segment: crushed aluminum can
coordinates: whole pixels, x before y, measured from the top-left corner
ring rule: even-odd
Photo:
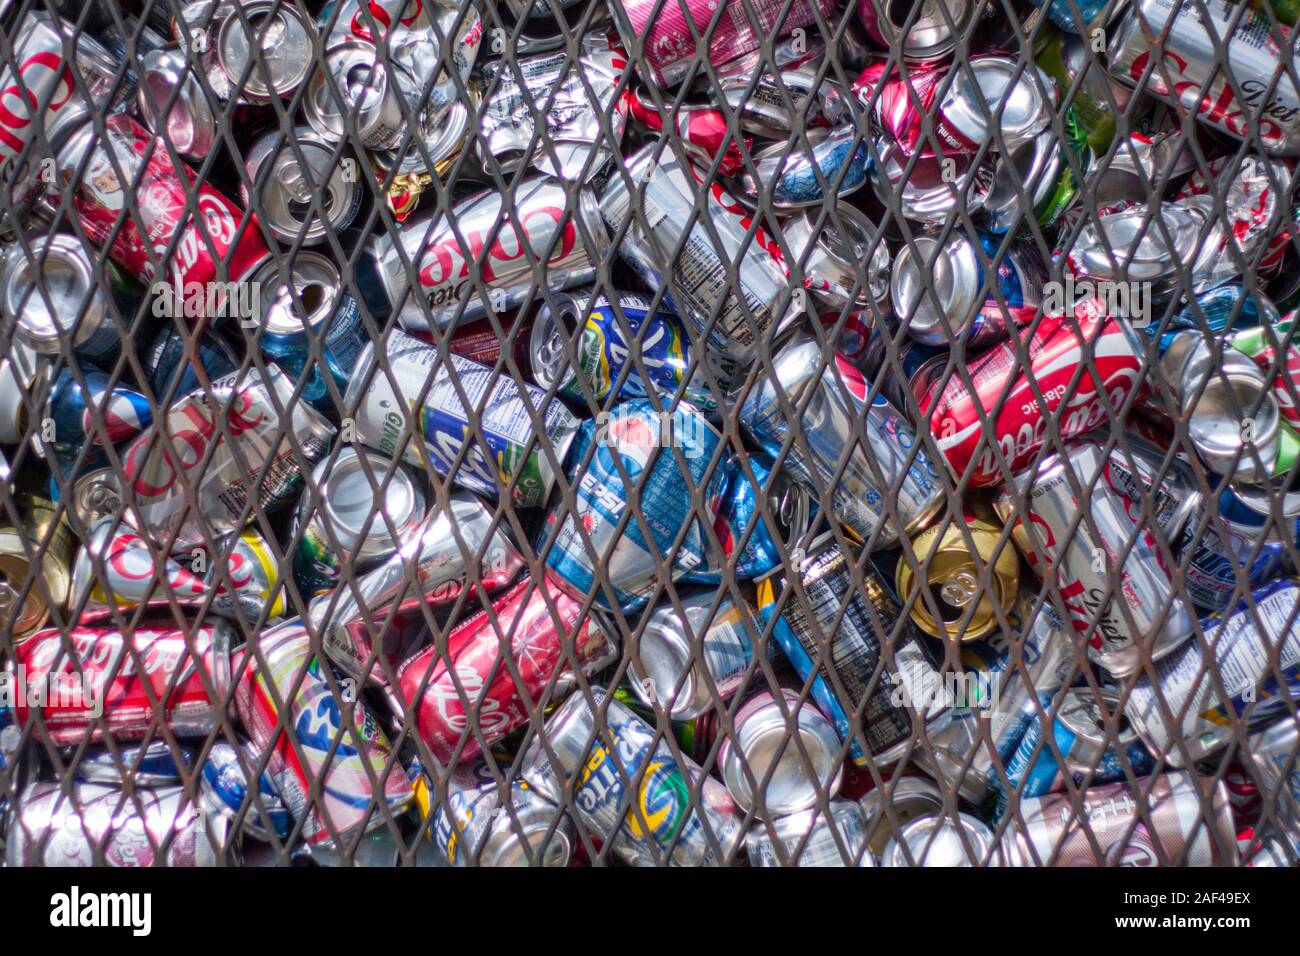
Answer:
[[[238,750],[225,741],[217,741],[212,745],[201,771],[201,800],[204,807],[227,818],[233,823],[238,819],[241,832],[254,840],[270,842],[272,833],[283,841],[292,830],[293,820],[269,773],[265,771],[258,775],[257,795],[250,797],[247,767],[256,769],[261,763],[259,754],[245,742]]]
[[[867,846],[866,820],[859,804],[853,801],[836,799],[829,802],[829,817],[817,808],[812,808],[766,823],[757,823],[746,836],[746,852],[752,866],[763,867],[790,865],[805,867],[875,867],[875,858]]]
[[[1018,815],[1011,820],[1002,841],[1013,866],[1091,867],[1114,866],[1146,867],[1178,864],[1195,867],[1236,865],[1238,853],[1225,786],[1189,772],[1168,772],[1131,783],[1127,781],[1088,788],[1077,799],[1068,793],[1054,793],[1022,801]],[[1212,810],[1208,822],[1201,806],[1204,799]],[[1145,811],[1139,806],[1139,791]]]
[[[1006,243],[995,237],[979,235],[974,238],[954,231],[944,243],[932,236],[919,236],[898,251],[890,284],[893,310],[912,338],[927,345],[948,345],[964,339],[971,350],[979,350],[1008,336],[1010,326],[1028,326],[1041,311],[1040,291],[1047,277],[1047,269],[1030,244]],[[995,267],[989,278],[986,259]]]
[[[611,177],[600,199],[600,211],[613,234],[624,234],[617,252],[652,289],[667,286],[678,314],[691,325],[699,341],[706,340],[723,357],[741,367],[754,359],[758,340],[772,330],[783,331],[799,318],[792,304],[781,317],[772,311],[789,287],[789,275],[773,235],[761,227],[754,231],[754,216],[716,182],[708,186],[707,213],[723,245],[719,250],[693,212],[697,188],[704,187],[700,172],[689,163],[685,168],[670,154],[656,158],[653,143],[627,158],[624,171]],[[670,275],[660,272],[665,250],[680,250]],[[734,264],[739,276],[739,290],[733,290],[725,278],[728,267]],[[635,198],[644,194],[643,216],[651,234],[644,233]]]
[[[813,211],[806,211],[783,222],[783,237],[790,249],[793,259],[803,266],[805,287],[819,300],[834,309],[851,309],[867,311],[874,305],[880,314],[888,314],[890,263],[890,251],[879,230],[864,213],[845,203],[837,205],[829,216],[823,219]],[[865,269],[865,284],[859,279]]]
[[[216,119],[212,107],[190,62],[179,49],[168,47],[146,52],[141,60],[137,106],[146,125],[157,134],[166,134],[179,155],[188,160],[201,160],[211,153],[218,140]]]
[[[571,61],[566,51],[518,59],[508,67],[505,61],[491,61],[482,68],[484,104],[481,112],[479,138],[486,173],[499,167],[503,175],[525,166],[566,181],[589,180],[600,172],[618,148],[626,121],[626,109],[618,88],[627,64],[627,55],[599,34],[588,33],[583,36],[577,61]],[[614,138],[612,142],[603,134],[599,118],[606,115]],[[540,118],[544,128],[536,128]]]
[[[489,593],[514,581],[525,563],[502,527],[494,526],[491,513],[474,495],[463,491],[451,492],[449,509],[434,508],[400,547],[379,566],[359,576],[354,584],[315,597],[309,608],[309,619],[320,633],[323,650],[343,672],[383,685],[389,683],[389,673],[418,650],[429,634],[419,609],[453,604],[467,588],[480,586]],[[381,661],[367,671],[367,663],[374,654]],[[403,616],[415,618],[415,627],[404,626]]]
[[[399,452],[407,462],[424,468],[426,462],[442,475],[453,476],[458,485],[494,498],[506,493],[518,508],[543,505],[555,483],[557,467],[562,469],[580,422],[559,399],[547,400],[545,390],[525,384],[454,353],[446,364],[434,345],[391,328],[384,343],[367,342],[356,364],[345,397],[345,408],[354,409],[356,440],[384,454]],[[464,394],[475,409],[486,444],[484,448],[470,425],[471,415],[460,395]],[[535,434],[529,407],[541,416],[544,436]],[[536,438],[545,437],[555,460],[545,453]]]
[[[7,866],[86,867],[90,866],[135,867],[162,865],[170,867],[216,866],[226,855],[226,828],[221,820],[205,812],[181,787],[125,789],[94,783],[74,783],[66,794],[61,783],[32,782],[19,796],[17,815],[4,850],[4,859]]]
[[[868,142],[853,124],[835,127],[807,129],[802,137],[764,147],[752,154],[753,171],[748,167],[739,175],[737,195],[752,205],[756,205],[761,194],[769,197],[776,210],[787,211],[822,205],[832,193],[838,200],[858,190],[867,180],[867,169],[870,157]]]
[[[127,520],[143,533],[175,552],[203,545],[208,536],[237,532],[242,526],[250,496],[258,508],[269,511],[295,500],[304,482],[303,467],[323,459],[337,430],[313,408],[293,399],[294,385],[287,375],[272,365],[265,374],[251,366],[181,399],[124,451],[122,461],[127,484]],[[194,473],[200,463],[206,464],[200,475]],[[191,503],[191,485],[197,495]]]
[[[671,865],[688,867],[727,865],[744,836],[743,815],[722,783],[707,774],[686,754],[679,762],[661,737],[646,723],[599,687],[592,687],[589,694],[576,692],[546,720],[546,747],[540,735],[535,735],[524,757],[521,775],[550,801],[567,804],[565,793],[573,792],[572,804],[579,822],[604,843],[612,855],[631,866]],[[596,732],[597,709],[604,710],[604,732]]]
[[[892,0],[856,0],[857,15],[870,36],[878,43],[892,50],[897,42],[904,59],[924,64],[945,58],[953,49],[975,15],[976,5],[969,0],[924,0],[918,15],[912,20],[913,5]]]
[[[292,246],[301,236],[303,245],[316,245],[325,242],[328,233],[341,234],[356,218],[362,206],[364,193],[358,176],[347,176],[348,162],[354,163],[347,150],[340,150],[318,136],[308,127],[296,127],[293,132],[293,145],[277,131],[269,132],[257,140],[245,154],[244,169],[248,176],[247,181],[241,180],[241,200],[247,208],[256,205],[261,214],[261,222],[270,228],[280,242]]]
[[[989,155],[977,163],[969,156],[941,157],[930,155],[911,156],[902,146],[877,139],[876,150],[879,160],[871,169],[873,188],[879,201],[887,207],[897,201],[905,218],[925,224],[940,225],[950,220],[955,221],[956,211],[962,204],[972,215],[982,208],[992,188],[996,167],[994,157]],[[944,158],[956,164],[952,177],[945,175]]]
[[[791,5],[769,0],[750,2],[743,11],[738,0],[722,0],[724,7],[731,8],[711,30],[718,4],[704,0],[687,0],[671,7],[655,0],[617,0],[622,15],[631,28],[631,34],[625,38],[634,51],[641,50],[643,58],[640,68],[646,80],[665,88],[675,85],[695,71],[694,58],[703,52],[710,63],[720,65],[757,50],[768,37],[781,37],[801,27],[809,27],[815,20],[813,0],[795,0]],[[816,7],[822,16],[828,16],[833,5],[832,0],[815,0]],[[707,51],[698,50],[696,36],[706,37]]]
[[[312,56],[315,37],[306,19],[296,6],[271,0],[239,0],[238,4],[223,5],[211,26],[207,41],[211,52],[233,91],[242,102],[265,103],[275,99],[289,100],[308,77],[314,65]]]
[[[994,504],[999,516],[1012,527],[1012,538],[1040,577],[1053,576],[1074,633],[1087,636],[1088,656],[1119,680],[1136,672],[1147,654],[1154,662],[1171,655],[1192,636],[1193,612],[1172,584],[1170,571],[1149,528],[1134,521],[1127,496],[1107,483],[1109,459],[1097,444],[1082,441],[1067,443],[1063,453],[1050,454],[1038,465],[1019,472]],[[1079,510],[1087,508],[1088,518],[1078,523]]]
[[[1281,62],[1282,54],[1267,13],[1257,9],[1242,10],[1230,0],[1207,0],[1203,9],[1184,6],[1177,0],[1138,0],[1127,7],[1122,20],[1110,31],[1106,60],[1111,74],[1133,87],[1141,84],[1144,92],[1187,109],[1199,121],[1239,139],[1248,137],[1251,117],[1258,116],[1259,139],[1267,149],[1282,154],[1300,153],[1300,92]],[[1228,76],[1241,78],[1239,83],[1231,86]],[[1224,53],[1214,52],[1220,44]]]
[[[1261,727],[1289,712],[1286,701],[1300,686],[1300,610],[1300,582],[1284,576],[1254,590],[1250,607],[1244,599],[1233,609],[1202,620],[1201,625],[1214,660],[1210,669],[1200,638],[1185,642],[1179,650],[1156,665],[1154,675],[1140,674],[1125,705],[1125,713],[1147,746],[1175,766],[1191,765],[1222,748],[1233,738],[1233,717],[1241,717],[1249,729]],[[1290,694],[1279,695],[1278,675],[1282,677]],[[1224,695],[1216,687],[1222,680]],[[1275,652],[1277,665],[1269,664]]]
[[[772,369],[749,394],[739,411],[739,422],[752,438],[816,498],[829,486],[836,516],[874,550],[891,546],[899,536],[923,526],[943,504],[941,476],[920,447],[915,431],[879,392],[873,398],[864,376],[838,354],[829,363],[823,358],[821,346],[808,334],[792,339],[775,357]],[[801,422],[803,439],[783,453],[783,445]],[[802,409],[798,424],[787,418],[782,399],[796,410]],[[892,498],[896,519],[886,511],[885,496]],[[850,452],[847,464],[840,470],[846,447]]]
[[[868,566],[863,573],[863,588],[856,591],[851,568],[854,561],[827,533],[811,541],[793,571],[767,577],[758,583],[757,604],[765,626],[775,618],[774,637],[802,680],[812,680],[812,701],[830,719],[842,741],[848,742],[850,758],[858,765],[888,765],[903,756],[912,744],[914,717],[929,723],[941,718],[945,701],[929,692],[942,683],[935,666],[933,649],[923,645],[886,586]],[[849,713],[861,713],[861,737],[853,732]],[[887,663],[882,652],[892,643],[892,664]],[[843,687],[848,699],[838,698],[836,687]],[[828,675],[835,673],[834,687]]]
[[[607,620],[568,592],[553,575],[544,574],[540,586],[528,578],[496,598],[490,607],[463,619],[447,634],[445,655],[432,643],[400,664],[393,690],[395,710],[414,714],[414,729],[440,762],[469,761],[530,720],[533,703],[549,693],[562,693],[570,687],[577,669],[589,676],[612,662],[617,656],[617,637]]]
[[[581,594],[591,594],[600,606],[634,610],[649,601],[660,586],[661,555],[671,555],[671,573],[675,579],[704,565],[707,554],[704,522],[711,527],[720,511],[728,475],[719,462],[723,441],[721,435],[698,410],[683,402],[660,414],[648,400],[638,399],[615,406],[611,412],[581,424],[569,456],[569,479],[575,490],[575,509],[560,508],[549,512],[537,546],[552,572]],[[693,509],[693,494],[702,493],[704,515]],[[601,570],[606,574],[612,593],[607,593],[601,582]]]
[[[458,202],[447,219],[433,213],[408,220],[396,236],[386,232],[374,241],[381,282],[404,327],[410,330],[445,329],[458,319],[469,319],[516,306],[537,293],[538,281],[531,258],[544,263],[547,288],[558,290],[589,283],[596,277],[596,264],[604,255],[608,240],[594,193],[579,187],[572,203],[562,181],[537,175],[522,182],[513,197],[519,221],[506,212],[500,191],[493,188]],[[479,295],[479,282],[486,293]]]
[[[237,653],[243,658],[232,666],[244,676],[235,687],[235,709],[260,759],[268,759],[266,770],[309,847],[332,847],[383,825],[387,819],[400,814],[411,800],[411,786],[393,756],[390,742],[362,696],[340,705],[341,693],[335,689],[328,665],[312,652],[310,634],[296,618],[263,632],[256,643]],[[287,711],[280,727],[282,705]]]
[[[120,785],[128,782],[135,787],[153,788],[182,785],[183,775],[189,773],[194,764],[195,754],[193,748],[181,746],[174,751],[166,741],[155,740],[147,744],[120,746],[117,753],[106,747],[91,748],[82,757],[76,768],[76,777],[80,782]]]
[[[430,835],[440,853],[451,866],[505,867],[535,865],[547,868],[567,867],[579,840],[569,816],[537,792],[525,779],[516,776],[507,783],[508,799],[502,801],[501,786],[484,760],[459,764],[447,777],[448,801],[437,800],[430,781],[422,775],[416,782],[416,798],[426,814],[433,813]]]

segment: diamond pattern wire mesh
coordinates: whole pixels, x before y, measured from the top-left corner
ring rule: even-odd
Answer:
[[[7,471],[0,522],[0,838],[5,863],[284,865],[1096,865],[1294,865],[1299,848],[1295,679],[1300,660],[1296,300],[1296,76],[1289,1],[1133,0],[1105,3],[591,0],[572,2],[25,0],[0,6],[0,172],[4,172],[0,432]]]

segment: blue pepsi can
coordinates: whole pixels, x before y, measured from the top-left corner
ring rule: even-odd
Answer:
[[[63,368],[58,375],[49,392],[47,418],[53,425],[53,432],[42,434],[62,456],[64,452],[78,453],[85,444],[102,444],[105,437],[110,444],[116,445],[136,436],[152,423],[152,412],[148,398],[140,392],[122,385],[111,385],[108,374],[93,368],[83,368],[80,383],[70,370]],[[103,431],[95,428],[96,418],[103,422]]]
[[[299,251],[293,259],[291,281],[284,281],[275,262],[268,262],[251,277],[258,291],[261,351],[267,359],[275,362],[302,385],[301,399],[321,410],[330,411],[334,406],[328,391],[327,378],[332,378],[341,397],[358,364],[362,350],[370,341],[357,301],[343,290],[339,270],[327,257],[313,251]]]
[[[596,565],[605,568],[613,588],[612,600],[628,611],[644,605],[655,591],[659,561],[670,555],[674,578],[703,567],[706,561],[705,534],[691,506],[695,488],[703,488],[704,517],[711,525],[717,518],[725,489],[726,473],[716,462],[723,439],[696,408],[681,403],[673,412],[656,413],[647,400],[634,400],[581,424],[568,459],[570,483],[576,487],[576,514],[551,511],[538,544],[550,568],[581,594],[596,592]],[[639,491],[639,506],[629,514],[629,495],[616,460]],[[612,599],[601,590],[595,600],[607,607]]]
[[[615,301],[591,288],[568,293],[552,293],[555,309],[544,302],[536,315],[530,336],[532,373],[536,383],[546,389],[558,382],[558,394],[583,405],[591,399],[601,403],[614,391],[619,401],[645,398],[652,387],[666,404],[681,390],[684,399],[709,414],[718,410],[718,401],[710,392],[702,365],[693,371],[690,382],[682,390],[693,355],[681,319],[666,304],[653,313],[651,297],[619,291]],[[565,344],[566,337],[574,340],[578,364],[569,361]],[[714,366],[720,385],[726,389],[728,369],[720,364]],[[626,323],[620,321],[617,313],[621,312]]]
[[[137,787],[156,787],[181,785],[183,781],[182,772],[187,772],[194,764],[194,753],[191,748],[179,747],[179,760],[166,741],[156,740],[146,744],[123,745],[116,753],[101,745],[93,748],[77,763],[76,776],[78,780],[91,783],[122,784],[129,781]]]
[[[196,336],[192,344],[193,354],[187,354],[191,346],[186,335],[174,326],[168,324],[157,334],[140,358],[154,396],[161,402],[170,394],[173,398],[185,396],[199,388],[205,380],[209,383],[225,377],[236,371],[241,364],[232,347],[224,338],[207,333]]]
[[[1079,788],[1125,780],[1125,758],[1134,779],[1145,777],[1155,771],[1155,761],[1119,709],[1119,695],[1111,691],[1101,691],[1106,710],[1115,715],[1118,728],[1116,738],[1108,737],[1102,708],[1090,687],[1065,689],[1051,719],[1052,735],[1056,750],[1043,740],[1043,717],[1035,712],[1016,748],[1006,763],[1006,773],[1012,789],[1024,799],[1064,790],[1067,774]],[[997,795],[996,816],[999,820],[1005,811],[1009,798],[1000,778],[995,776],[992,783]]]

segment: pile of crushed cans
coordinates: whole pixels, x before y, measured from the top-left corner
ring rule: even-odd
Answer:
[[[0,327],[6,347],[0,369],[0,843],[4,864],[209,865],[1295,865],[1300,847],[1300,467],[1300,219],[1294,179],[1300,136],[1293,0],[576,0],[23,0],[0,4]]]

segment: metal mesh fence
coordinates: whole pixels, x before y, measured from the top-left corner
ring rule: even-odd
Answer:
[[[1292,154],[1300,151],[1300,99],[1289,0],[979,0],[609,0],[330,0],[26,0],[0,5],[0,165],[3,187],[0,552],[0,837],[5,865],[1294,865],[1300,845],[1295,678],[1300,669],[1299,375],[1300,248]]]

